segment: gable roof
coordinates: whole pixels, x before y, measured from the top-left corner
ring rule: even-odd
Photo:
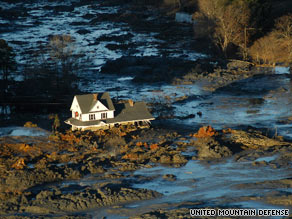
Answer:
[[[103,92],[105,93],[89,94],[81,95],[77,95],[75,96],[77,100],[80,107],[82,113],[84,114],[89,113],[92,107],[99,101],[106,107],[110,110],[115,110],[115,109],[109,94],[108,92]],[[94,97],[96,95],[97,95],[97,99],[96,101]]]

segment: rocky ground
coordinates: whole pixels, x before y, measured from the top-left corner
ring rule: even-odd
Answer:
[[[174,130],[153,128],[140,130],[132,127],[123,127],[109,131],[87,132],[74,132],[58,133],[49,137],[29,137],[25,138],[13,137],[1,137],[0,142],[1,187],[0,196],[0,214],[4,216],[21,214],[33,216],[58,215],[69,215],[76,217],[90,217],[83,212],[107,206],[115,208],[124,204],[137,201],[157,198],[162,196],[159,192],[143,189],[133,188],[132,183],[151,181],[152,177],[142,176],[133,176],[133,171],[142,168],[148,168],[159,165],[170,165],[178,168],[184,165],[190,160],[200,160],[204,162],[222,162],[226,158],[233,156],[237,162],[252,161],[254,166],[270,166],[276,169],[289,168],[292,161],[292,143],[284,141],[281,137],[269,138],[259,131],[254,129],[246,130],[233,130],[229,129],[218,131],[209,126],[200,128],[196,133],[183,132],[179,133]],[[176,206],[174,211],[157,210],[141,214],[138,218],[157,218],[187,216],[188,212],[186,206],[194,208],[200,204],[189,203],[184,205],[181,202],[181,206]],[[291,202],[291,193],[271,192],[268,196],[240,197],[240,200],[259,200],[269,203],[290,206]],[[292,188],[291,178],[266,181],[261,183],[250,183],[237,185],[238,188],[252,189],[260,187],[267,188]],[[276,159],[269,162],[265,161],[256,161],[258,157],[278,155]],[[172,174],[163,175],[164,180],[176,181],[176,176]],[[191,150],[196,152],[195,156],[183,155],[183,151]],[[86,183],[86,179],[91,176],[95,177],[91,183]]]

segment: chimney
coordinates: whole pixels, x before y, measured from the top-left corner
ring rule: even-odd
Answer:
[[[129,99],[128,102],[131,107],[133,107],[134,103],[132,99]]]
[[[93,98],[96,102],[97,100],[97,94],[93,94]]]

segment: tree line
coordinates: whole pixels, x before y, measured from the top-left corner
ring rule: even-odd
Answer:
[[[198,11],[193,14],[196,21],[195,27],[195,35],[199,38],[209,38],[219,54],[223,55],[226,58],[240,58],[246,60],[250,60],[259,64],[272,64],[281,63],[290,64],[292,60],[292,14],[288,13],[274,19],[272,15],[272,1],[268,0],[197,0]]]
[[[15,59],[16,55],[12,48],[4,39],[0,39],[0,99],[4,100],[12,96],[16,96],[20,95],[27,96],[43,95],[45,94],[53,98],[62,94],[69,94],[77,91],[78,89],[74,84],[77,77],[76,72],[90,64],[90,60],[84,60],[86,57],[73,37],[69,35],[63,34],[61,35],[54,35],[49,37],[47,42],[38,45],[30,55],[26,63],[18,64]],[[25,80],[19,81],[14,81],[13,75],[16,73],[23,76]]]
[[[81,66],[82,59],[84,56],[84,54],[78,50],[75,40],[71,35],[54,35],[50,37],[47,43],[40,44],[35,50],[30,58],[25,65],[24,71],[25,71],[29,78],[34,77],[44,77],[67,78],[73,75]],[[4,39],[0,39],[0,67],[1,77],[2,81],[8,81],[10,77],[10,73],[14,72],[17,68],[17,64],[15,60],[16,55],[12,48]]]

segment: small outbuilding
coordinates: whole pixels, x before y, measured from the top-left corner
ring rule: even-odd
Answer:
[[[111,128],[115,126],[132,124],[138,126],[142,126],[149,125],[151,120],[154,120],[154,118],[148,110],[145,102],[134,102],[131,100],[125,101],[121,101],[114,104],[108,92],[103,93],[89,94],[82,95],[78,95],[74,96],[72,104],[70,110],[72,113],[72,117],[66,120],[65,123],[71,125],[73,130],[92,130],[107,129]]]

